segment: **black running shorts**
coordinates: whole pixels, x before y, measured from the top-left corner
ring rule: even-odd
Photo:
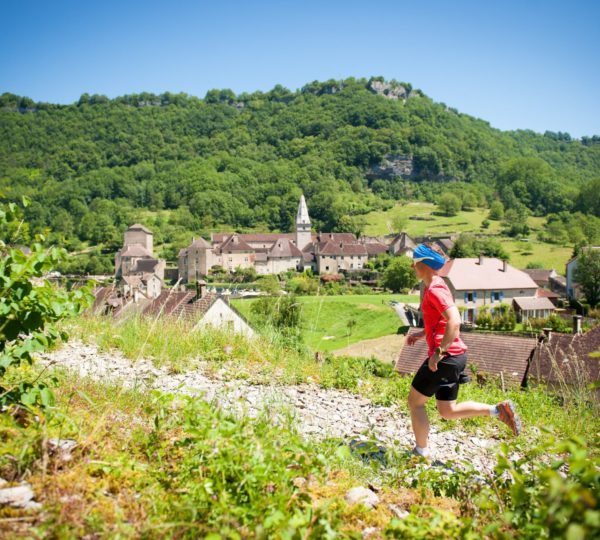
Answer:
[[[455,356],[445,355],[437,365],[438,369],[434,372],[429,369],[427,358],[417,372],[412,382],[412,386],[419,392],[424,395],[430,397],[435,394],[436,399],[440,401],[453,401],[457,399],[459,387],[459,384],[468,380],[465,371],[467,360],[467,353]]]

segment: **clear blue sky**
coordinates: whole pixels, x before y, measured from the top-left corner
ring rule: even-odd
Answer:
[[[311,0],[147,1],[129,0],[93,2],[62,0],[29,1],[1,0],[0,11],[0,92],[10,92],[48,103],[74,103],[83,92],[115,96],[143,92],[183,92],[201,97],[211,88],[230,88],[236,93],[270,89],[278,83],[294,91],[310,81],[379,75],[411,83],[435,100],[487,121],[497,128],[566,131],[577,137],[600,133],[600,1],[511,0],[445,1],[425,0]]]

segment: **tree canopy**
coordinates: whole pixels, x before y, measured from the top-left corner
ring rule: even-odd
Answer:
[[[513,208],[539,215],[575,210],[598,215],[596,188],[600,179],[600,147],[593,135],[580,141],[559,133],[538,134],[530,131],[500,132],[484,122],[436,102],[404,82],[400,99],[389,99],[377,92],[372,80],[352,78],[340,81],[313,82],[294,92],[278,85],[270,91],[238,94],[226,89],[212,90],[203,98],[168,92],[158,95],[145,92],[111,99],[101,95],[85,94],[71,106],[40,103],[10,93],[0,95],[0,189],[12,202],[28,195],[32,201],[26,212],[32,235],[49,229],[72,250],[80,249],[81,242],[109,247],[117,243],[127,225],[152,213],[160,216],[157,242],[174,242],[188,233],[203,234],[219,229],[290,231],[293,226],[299,194],[305,193],[315,230],[361,231],[361,216],[373,210],[388,208],[394,200],[416,198],[437,201],[442,193],[454,193],[463,209],[500,200],[507,211]],[[402,168],[387,168],[387,163],[402,164]],[[185,220],[177,212],[186,211]]]

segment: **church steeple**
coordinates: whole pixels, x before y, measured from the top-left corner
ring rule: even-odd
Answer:
[[[311,229],[311,224],[306,203],[303,193],[300,199],[296,219],[296,246],[301,250],[312,241]]]

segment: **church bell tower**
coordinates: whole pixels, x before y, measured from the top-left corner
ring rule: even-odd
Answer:
[[[301,251],[312,241],[311,226],[309,215],[304,195],[301,195],[296,218],[296,245]]]

